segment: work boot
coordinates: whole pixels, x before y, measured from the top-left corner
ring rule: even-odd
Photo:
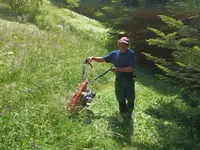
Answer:
[[[127,117],[127,112],[120,112],[121,117],[124,121]]]
[[[127,112],[127,117],[130,121],[132,118],[132,111],[133,110]]]
[[[124,116],[126,116],[122,119],[124,119],[124,122],[130,122],[132,119],[132,110],[128,110],[130,111],[126,112]]]

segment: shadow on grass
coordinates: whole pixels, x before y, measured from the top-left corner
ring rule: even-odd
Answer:
[[[145,112],[155,118],[155,125],[157,129],[157,133],[159,134],[159,142],[161,146],[161,149],[170,149],[195,150],[200,149],[200,113],[196,110],[192,108],[185,109],[180,106],[179,105],[176,101],[171,101],[173,102],[165,103],[161,103],[159,107],[160,108],[150,108]]]
[[[112,136],[115,141],[121,144],[125,144],[132,145],[132,139],[131,141],[134,131],[134,121],[132,119],[127,121],[123,121],[117,116],[113,116],[109,118],[109,126],[112,130]]]
[[[106,117],[99,115],[94,115],[93,111],[86,109],[83,110],[78,112],[71,113],[69,117],[71,119],[75,119],[76,121],[78,120],[82,122],[83,123],[89,124],[92,123],[92,120],[96,119],[100,120],[99,119],[103,118],[107,120],[108,122],[108,127],[111,128],[112,132],[112,136],[114,140],[120,144],[128,145],[132,145],[132,139],[131,141],[134,131],[134,122],[132,119],[124,121],[122,119],[118,114],[115,115],[110,117]]]
[[[109,128],[111,128],[112,132],[112,138],[118,143],[124,147],[128,147],[127,146],[130,148],[131,147],[134,149],[144,150],[148,150],[153,149],[150,147],[158,147],[155,145],[149,145],[149,143],[147,144],[135,142],[133,141],[134,133],[134,120],[132,119],[128,121],[123,121],[120,117],[116,115],[117,116],[113,116],[109,118],[108,117],[109,123]]]
[[[180,92],[180,89],[174,86],[168,82],[163,79],[164,80],[159,79],[156,77],[156,73],[153,72],[143,68],[144,67],[139,66],[135,69],[136,78],[135,78],[137,83],[138,82],[142,84],[143,86],[148,87],[149,87],[155,90],[159,93],[165,95],[172,95],[176,94]]]

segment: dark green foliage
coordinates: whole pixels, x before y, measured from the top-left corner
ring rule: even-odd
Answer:
[[[79,6],[78,2],[79,4],[79,0],[65,0],[69,6],[70,8],[74,8]]]
[[[181,95],[186,101],[189,105],[193,107],[200,106],[200,94],[199,90],[200,92],[200,87],[196,86],[195,88],[195,86],[191,88],[186,88],[181,91]]]
[[[79,7],[75,8],[76,11],[80,13],[85,15],[86,16],[93,18],[96,16],[100,16],[99,17],[104,14],[100,14],[102,13],[101,9],[103,6],[104,2],[100,0],[79,0]]]
[[[32,21],[33,21],[35,16],[38,14],[39,14],[39,10],[43,2],[43,0],[3,0],[4,7],[8,9],[9,11],[18,16],[22,16],[26,17],[27,20]]]
[[[183,24],[180,20],[176,20],[172,18],[165,16],[160,15],[162,16],[159,16],[163,22],[167,24],[168,27],[176,31],[166,34],[159,30],[158,29],[150,28],[149,29],[155,33],[158,37],[158,38],[146,40],[149,44],[150,45],[154,45],[163,48],[171,49],[173,51],[171,54],[171,59],[162,59],[151,55],[146,53],[144,53],[147,58],[153,61],[157,64],[157,67],[164,71],[166,74],[181,82],[182,85],[186,85],[188,87],[195,87],[200,85],[200,61],[199,57],[200,55],[200,51],[198,39],[197,40],[194,36],[190,36],[196,33],[198,36],[198,32],[195,30]]]

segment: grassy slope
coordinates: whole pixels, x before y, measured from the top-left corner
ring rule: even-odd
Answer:
[[[79,149],[104,150],[154,149],[198,149],[200,146],[197,136],[186,121],[190,121],[189,107],[182,102],[175,89],[155,79],[152,74],[138,68],[136,71],[137,76],[136,83],[136,105],[133,117],[133,122],[128,125],[122,123],[118,113],[117,103],[114,96],[113,88],[114,78],[112,73],[109,73],[90,87],[98,93],[92,104],[87,110],[82,110],[79,115],[70,118],[65,108],[65,103],[81,81],[81,70],[83,58],[90,55],[101,56],[107,53],[103,46],[106,39],[106,31],[100,23],[78,15],[65,9],[60,9],[46,4],[43,14],[37,18],[37,25],[41,27],[47,27],[48,31],[39,30],[36,25],[21,24],[0,19],[0,51],[0,140],[0,149],[18,149],[20,150],[34,148],[44,150]],[[94,63],[94,69],[88,73],[88,77],[94,77],[109,67],[107,64],[103,65]],[[56,24],[62,24],[64,30],[57,27]]]

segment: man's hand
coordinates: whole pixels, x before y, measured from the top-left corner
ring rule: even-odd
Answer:
[[[87,57],[86,60],[87,58],[87,63],[90,64],[92,62],[93,58],[94,57]]]
[[[112,67],[112,71],[115,72],[117,72],[117,68],[116,67]]]
[[[87,57],[88,64],[89,63],[93,62],[91,61],[100,62],[105,62],[105,61],[103,57]]]

